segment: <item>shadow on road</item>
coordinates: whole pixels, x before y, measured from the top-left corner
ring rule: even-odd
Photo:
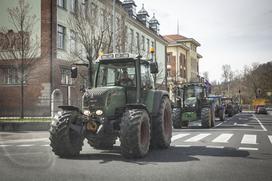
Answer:
[[[109,151],[102,151],[99,153],[88,154],[88,153],[81,154],[78,156],[69,159],[80,160],[101,160],[100,164],[103,164],[114,161],[121,161],[138,164],[138,165],[155,164],[166,162],[181,162],[196,161],[200,161],[200,158],[197,156],[203,156],[226,157],[239,157],[241,158],[250,156],[248,151],[243,151],[230,148],[219,149],[215,148],[210,148],[195,146],[187,148],[183,147],[171,147],[165,150],[151,150],[149,154],[145,157],[140,159],[124,159],[120,153],[119,147],[114,147],[114,149]]]

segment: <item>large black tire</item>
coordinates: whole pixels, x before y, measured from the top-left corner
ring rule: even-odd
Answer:
[[[224,121],[225,119],[225,111],[226,110],[223,109],[219,110],[219,115],[220,121]]]
[[[153,149],[154,148],[158,148],[165,149],[170,147],[171,140],[172,134],[172,121],[171,114],[172,110],[171,109],[171,105],[170,101],[168,97],[163,97],[161,101],[159,110],[158,115],[158,116],[153,119],[152,122],[152,136],[151,141]]]
[[[50,131],[50,138],[49,138],[51,142],[50,145],[52,147],[52,151],[57,155],[61,157],[70,157],[79,155],[79,154],[82,149],[84,137],[72,129],[70,128],[71,124],[76,122],[78,117],[77,118],[77,113],[73,112],[66,112],[61,115],[55,123],[51,124]]]
[[[121,117],[120,133],[121,151],[122,155],[126,158],[139,158],[143,157],[148,153],[150,144],[151,130],[150,119],[148,114],[145,110],[139,109],[133,109],[131,110],[126,110],[122,118]]]
[[[208,128],[212,127],[212,113],[210,108],[203,108],[201,111],[201,123],[203,128]]]
[[[182,128],[181,123],[182,125],[181,121],[182,123],[181,116],[181,108],[173,108],[172,113],[172,117],[173,127],[176,129],[180,129]]]

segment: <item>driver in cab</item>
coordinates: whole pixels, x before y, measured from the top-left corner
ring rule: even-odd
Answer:
[[[120,77],[119,82],[118,80],[118,85],[123,86],[127,86],[125,87],[129,86],[133,86],[133,82],[132,79],[129,78],[128,73],[126,70],[124,70]]]

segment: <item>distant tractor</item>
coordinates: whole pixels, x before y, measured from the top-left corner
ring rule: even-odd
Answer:
[[[222,100],[222,96],[218,95],[209,95],[209,100],[214,102],[215,106],[215,117],[219,118],[221,120],[219,121],[224,121],[225,119],[225,109],[226,111],[225,105]]]
[[[235,115],[236,114],[237,114],[242,111],[241,107],[238,102],[236,102],[232,99],[234,98],[227,97],[223,97],[222,100],[225,105],[226,109],[225,110],[225,114],[227,114],[229,118],[230,117],[231,117]]]
[[[151,147],[164,149],[170,146],[172,134],[171,106],[167,92],[162,90],[156,90],[154,86],[153,76],[158,72],[158,66],[156,62],[144,60],[139,56],[133,57],[128,54],[111,54],[102,56],[98,62],[95,80],[94,87],[85,91],[82,100],[82,109],[72,106],[60,106],[62,113],[55,118],[51,124],[50,133],[51,146],[54,153],[61,157],[68,157],[78,155],[82,149],[83,141],[86,138],[91,146],[96,149],[112,149],[118,137],[120,141],[121,154],[127,158],[137,158],[145,156]],[[72,68],[72,78],[77,78],[77,67]]]
[[[203,128],[209,128],[214,127],[215,123],[215,110],[214,103],[210,101],[209,100],[207,95],[208,91],[208,88],[205,83],[201,83],[200,82],[196,83],[185,83],[180,86],[182,87],[178,87],[176,91],[177,102],[175,107],[173,108],[172,115],[173,126],[175,129],[179,129],[183,127],[188,127],[189,122],[200,120]]]

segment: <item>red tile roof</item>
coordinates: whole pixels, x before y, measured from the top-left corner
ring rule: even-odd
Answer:
[[[169,42],[169,43],[178,41],[179,40],[185,40],[189,38],[186,37],[181,35],[175,34],[173,35],[166,35],[162,37]]]

